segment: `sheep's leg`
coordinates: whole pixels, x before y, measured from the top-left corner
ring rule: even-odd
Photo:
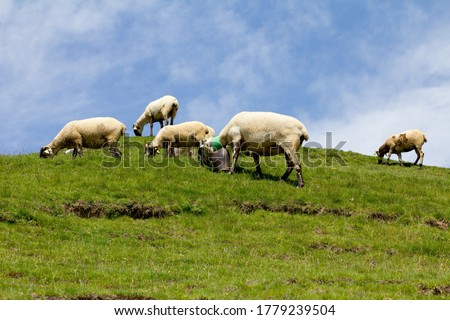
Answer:
[[[417,164],[418,160],[420,159],[419,168],[422,167],[424,155],[423,151],[420,149],[416,149],[417,156],[418,156],[414,164],[414,165]]]
[[[419,167],[421,168],[423,164],[424,152],[420,151],[420,162]]]
[[[169,140],[167,148],[167,154],[169,157],[173,156],[172,149],[172,144]]]
[[[168,126],[169,124],[169,120],[167,115],[164,119],[165,125]],[[163,121],[159,122],[162,123],[162,122]]]
[[[168,149],[169,157],[175,157],[174,145],[173,142],[170,141],[168,144]]]
[[[153,136],[153,121],[150,121],[150,136]]]
[[[233,152],[232,161],[232,165],[230,169],[229,173],[232,174],[235,172],[235,169],[238,157],[239,157],[240,149],[240,143],[239,141],[237,142],[233,142]]]
[[[424,154],[421,149],[417,148],[413,149],[415,150],[417,157],[414,163],[415,166],[418,162],[420,160],[419,168],[420,167],[422,166]]]
[[[401,164],[399,165],[403,167],[404,166],[403,163],[402,157],[400,151],[397,155],[400,163]]]
[[[393,151],[391,148],[388,153],[387,158],[386,165],[389,165],[389,161],[392,153]]]
[[[164,126],[163,121],[161,120],[159,120],[160,128],[163,128]],[[168,123],[166,120],[166,125],[167,127]]]
[[[301,165],[298,159],[296,159],[296,162],[294,159],[294,168],[296,169],[297,177],[298,185],[297,183],[297,188],[302,188],[304,185],[304,181],[302,175],[302,170]],[[297,158],[296,155],[295,158]]]
[[[302,170],[300,162],[294,150],[292,153],[290,150],[284,149],[286,159],[287,159],[288,164],[288,168],[284,175],[283,174],[282,179],[284,176],[287,180],[287,178],[293,169],[297,170],[296,171],[297,177],[297,188],[301,188],[304,186],[304,182],[302,174]]]
[[[113,157],[119,158],[121,157],[121,153],[119,149],[117,147],[117,142],[113,142],[109,144],[110,155]]]
[[[417,157],[414,163],[413,164],[413,165],[417,165],[418,162],[421,156],[421,154],[417,148],[414,149],[414,150],[416,153]]]
[[[83,156],[82,147],[81,145],[77,145],[74,149],[72,157],[74,158],[72,159],[75,159],[77,155],[81,158]]]
[[[256,165],[256,176],[258,179],[262,177],[262,172],[260,166],[259,158],[260,158],[259,154],[258,154],[254,152],[252,154],[254,161]]]
[[[294,167],[294,164],[290,158],[287,153],[285,153],[285,157],[287,166],[287,170],[286,171],[282,176],[280,179],[281,180],[286,181],[287,179],[291,173]]]
[[[172,115],[170,118],[170,125],[173,125],[173,120],[174,120]]]

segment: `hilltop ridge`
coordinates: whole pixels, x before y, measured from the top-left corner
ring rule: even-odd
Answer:
[[[88,297],[113,298],[202,299],[374,299],[389,298],[396,299],[448,298],[448,227],[450,216],[450,169],[425,166],[421,169],[409,166],[401,167],[394,160],[390,166],[378,165],[375,157],[326,149],[302,149],[301,154],[305,184],[303,189],[295,189],[295,175],[290,176],[286,183],[278,181],[285,169],[284,157],[260,158],[264,179],[255,179],[252,157],[240,157],[238,173],[232,175],[217,173],[199,165],[196,158],[183,155],[177,159],[159,156],[149,161],[138,146],[149,139],[131,138],[120,162],[106,156],[99,150],[86,150],[83,158],[74,160],[62,153],[52,159],[42,160],[35,154],[0,157],[0,230],[3,275],[0,279],[0,297],[8,299],[52,298],[67,299]]]

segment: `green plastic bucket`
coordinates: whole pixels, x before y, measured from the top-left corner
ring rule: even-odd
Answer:
[[[211,145],[214,151],[216,151],[222,148],[222,145],[221,145],[219,136],[215,136],[212,140]]]

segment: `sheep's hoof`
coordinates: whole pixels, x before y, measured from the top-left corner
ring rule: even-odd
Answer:
[[[304,187],[304,183],[300,183],[302,184],[298,184],[297,187],[299,189]]]

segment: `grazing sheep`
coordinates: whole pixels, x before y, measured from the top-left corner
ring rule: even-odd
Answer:
[[[169,155],[174,157],[174,148],[187,147],[199,147],[201,142],[205,140],[209,133],[209,127],[202,123],[197,121],[190,121],[174,125],[163,127],[158,133],[151,143],[145,145],[145,152],[149,157],[159,153],[159,148],[167,148]]]
[[[387,160],[386,165],[390,164],[389,163],[390,157],[392,153],[397,154],[401,167],[403,163],[401,155],[402,152],[408,152],[413,150],[417,153],[417,158],[414,163],[415,166],[420,159],[419,167],[422,167],[424,154],[422,151],[422,147],[425,142],[427,142],[427,139],[425,135],[421,130],[415,129],[396,134],[388,137],[383,145],[379,149],[376,153],[378,156],[378,164],[381,164],[384,156],[387,152]]]
[[[166,127],[169,123],[169,118],[171,119],[170,124],[172,125],[178,110],[179,104],[177,99],[172,96],[166,95],[154,101],[150,102],[143,113],[139,118],[133,125],[133,130],[136,136],[141,136],[143,131],[144,126],[148,123],[150,123],[150,136],[153,136],[153,122],[158,121],[162,129],[164,127],[163,122],[164,119]]]
[[[125,134],[126,128],[124,124],[114,118],[108,117],[97,117],[99,118],[94,118],[72,121],[66,124],[51,142],[47,145],[41,148],[40,153],[40,158],[46,158],[54,156],[62,149],[67,148],[73,148],[72,158],[75,159],[78,154],[82,158],[82,147],[97,149],[102,148],[105,144],[109,145],[111,156],[120,157],[121,154],[117,147],[117,141]]]
[[[234,116],[219,134],[220,144],[225,147],[229,144],[233,144],[232,164],[230,170],[230,174],[234,173],[238,157],[241,150],[247,150],[251,152],[256,165],[256,175],[258,178],[262,176],[259,160],[259,156],[269,156],[284,153],[287,164],[287,171],[282,175],[281,180],[286,180],[294,168],[297,174],[297,187],[301,188],[304,184],[300,162],[296,154],[296,152],[303,142],[309,140],[309,135],[307,130],[303,124],[295,118],[285,115],[269,112],[241,112]]]

